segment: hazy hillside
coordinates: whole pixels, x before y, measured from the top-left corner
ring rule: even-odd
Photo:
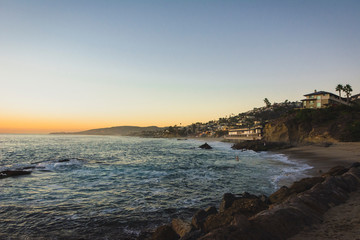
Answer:
[[[71,132],[63,133],[65,132],[51,133],[52,134],[68,134],[87,135],[118,135],[127,136],[136,135],[142,132],[153,131],[158,131],[163,129],[155,126],[144,127],[130,126],[116,126],[118,127],[114,127],[104,128],[94,129],[78,132]]]

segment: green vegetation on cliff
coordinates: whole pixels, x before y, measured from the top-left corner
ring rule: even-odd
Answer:
[[[343,106],[337,106],[320,109],[307,109],[295,110],[283,117],[272,121],[265,126],[265,133],[264,138],[268,141],[290,142],[294,143],[299,142],[323,142],[327,141],[331,142],[338,141],[360,141],[360,106]]]

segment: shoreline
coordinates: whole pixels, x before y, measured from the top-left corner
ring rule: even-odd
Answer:
[[[360,162],[360,142],[339,142],[333,144],[329,146],[325,146],[321,144],[306,145],[300,146],[296,146],[291,148],[273,151],[275,153],[284,154],[291,160],[302,163],[305,163],[312,167],[311,169],[305,170],[305,173],[312,176],[319,176],[323,173],[326,172],[335,166],[348,166],[355,162]]]

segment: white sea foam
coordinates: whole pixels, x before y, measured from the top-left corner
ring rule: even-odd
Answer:
[[[309,176],[306,172],[306,170],[312,169],[313,167],[305,163],[296,161],[288,158],[286,155],[282,154],[267,153],[266,155],[264,152],[264,157],[270,160],[271,161],[278,162],[286,165],[282,167],[278,174],[275,174],[271,179],[272,184],[277,188],[283,185],[288,185],[300,179],[305,177],[309,177]]]

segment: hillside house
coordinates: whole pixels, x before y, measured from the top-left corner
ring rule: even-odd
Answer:
[[[323,108],[335,105],[343,104],[345,105],[349,105],[346,100],[346,98],[341,98],[338,96],[332,93],[324,91],[316,91],[316,89],[314,93],[303,95],[307,98],[300,101],[304,102],[303,103],[303,108],[313,109],[314,108]]]
[[[354,103],[360,104],[360,94],[356,94],[356,95],[351,96],[350,101]]]
[[[228,135],[224,138],[231,139],[252,140],[262,139],[262,131],[263,127],[259,125],[257,125],[257,126],[249,128],[242,128],[234,129],[230,129]]]

